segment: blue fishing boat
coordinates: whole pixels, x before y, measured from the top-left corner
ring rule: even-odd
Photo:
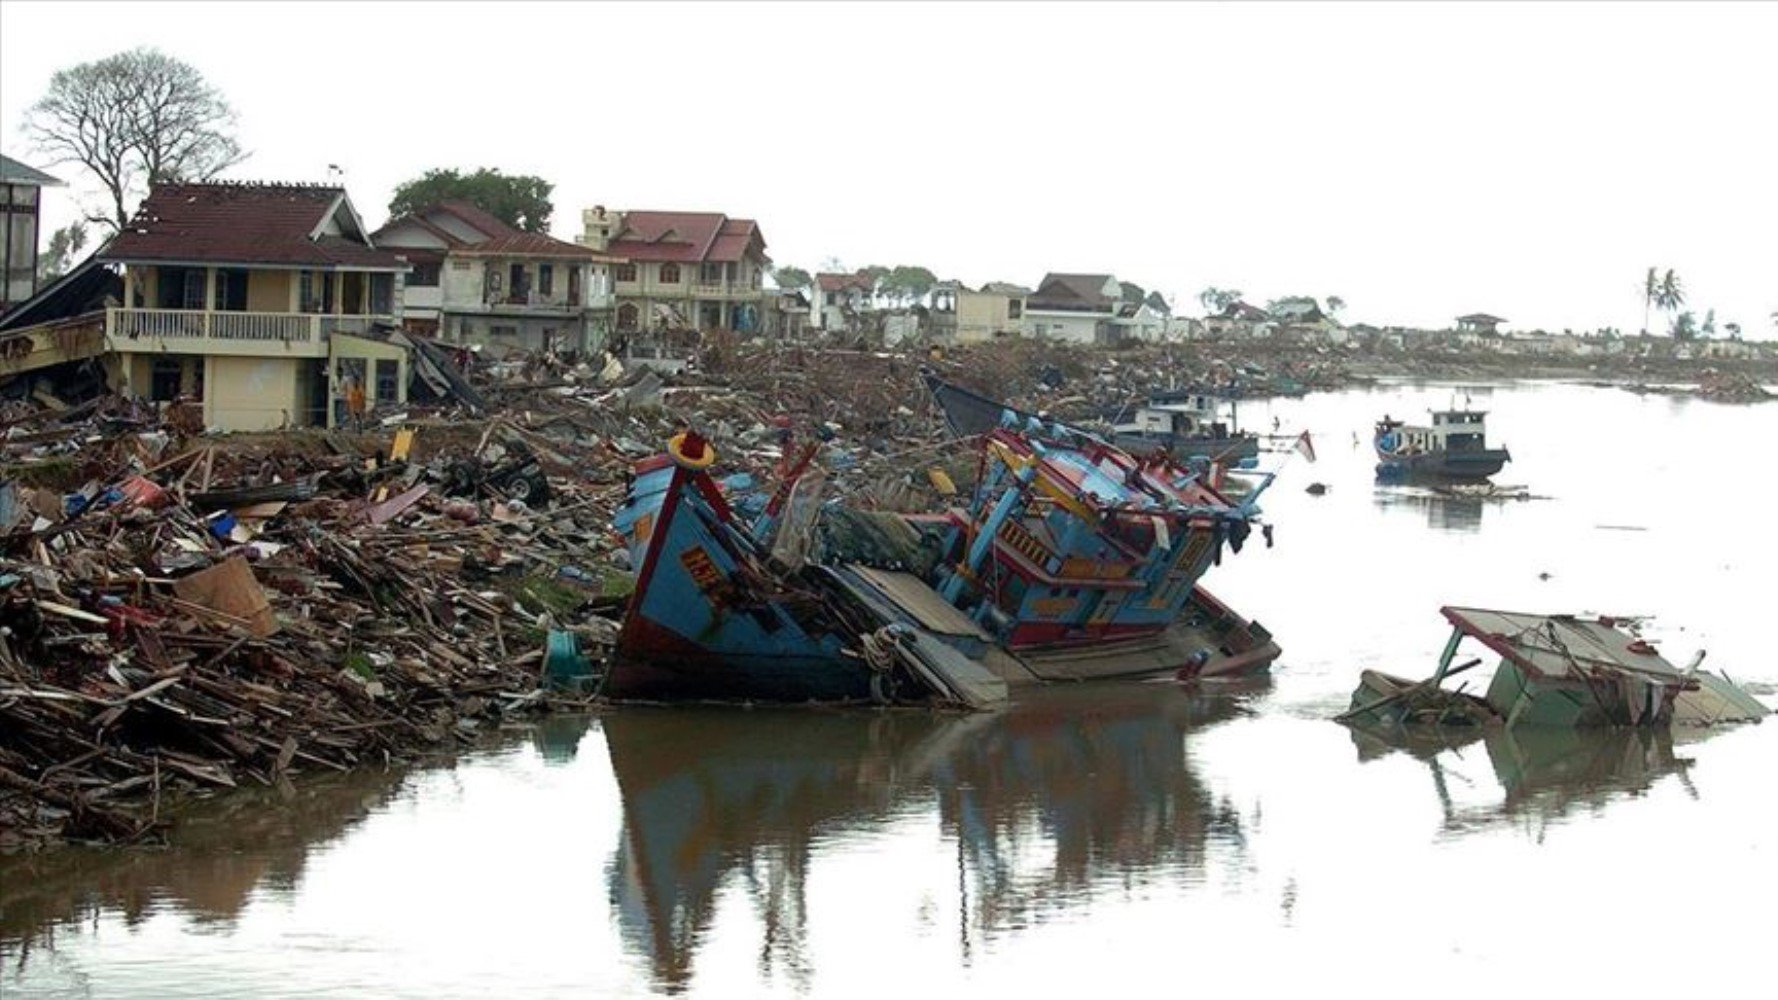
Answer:
[[[760,513],[748,521],[735,512],[710,471],[717,459],[714,447],[694,432],[674,437],[667,452],[640,462],[613,527],[627,539],[637,579],[603,690],[619,699],[940,702],[987,708],[1005,699],[1005,684],[891,605],[863,601],[836,571],[800,563],[788,549],[774,546],[786,517],[807,517],[814,505],[797,502],[796,492],[810,449]]]
[[[1459,481],[1480,481],[1498,473],[1511,458],[1505,448],[1489,448],[1486,441],[1485,412],[1466,409],[1432,411],[1430,426],[1415,426],[1386,416],[1375,425],[1373,444],[1378,458],[1377,475],[1384,479],[1426,478]]]

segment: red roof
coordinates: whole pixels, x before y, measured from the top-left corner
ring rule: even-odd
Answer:
[[[873,291],[874,283],[868,275],[861,273],[854,274],[818,273],[815,277],[819,289],[825,291],[840,291],[855,288],[868,293]]]
[[[759,255],[764,256],[765,241],[757,223],[752,220],[732,219],[720,213],[636,211],[623,214],[623,225],[610,244],[611,252],[638,262],[740,262],[756,242]]]
[[[366,239],[332,235],[312,236],[330,216],[344,208],[357,226],[342,187],[309,185],[192,183],[155,185],[128,226],[113,237],[101,252],[101,259],[123,262],[142,261],[289,265],[319,268],[341,267],[404,270],[406,266],[390,254],[374,249]]]

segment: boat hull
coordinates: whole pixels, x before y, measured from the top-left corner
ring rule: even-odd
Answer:
[[[1257,458],[1259,451],[1258,438],[1251,435],[1240,435],[1232,437],[1182,437],[1175,435],[1151,435],[1124,432],[1113,435],[1112,442],[1119,448],[1134,454],[1145,454],[1162,447],[1177,460],[1184,461],[1200,456],[1213,461],[1230,464]]]
[[[1380,478],[1428,478],[1455,481],[1482,481],[1498,473],[1510,459],[1510,454],[1504,449],[1487,449],[1469,452],[1434,452],[1410,456],[1379,455],[1377,473]]]

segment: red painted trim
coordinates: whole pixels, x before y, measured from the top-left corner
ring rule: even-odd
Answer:
[[[657,470],[672,463],[671,457],[663,453],[637,461],[633,467],[636,476]]]
[[[688,473],[683,468],[676,468],[669,482],[655,521],[642,562],[636,574],[636,581],[619,635],[619,649],[623,648],[634,623],[639,617],[639,612],[664,546],[671,520],[677,513],[683,479]]]

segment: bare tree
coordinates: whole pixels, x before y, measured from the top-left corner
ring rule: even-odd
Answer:
[[[235,114],[223,97],[194,67],[152,48],[139,48],[56,72],[45,95],[28,112],[24,128],[38,149],[56,163],[78,162],[92,172],[111,198],[111,214],[90,214],[88,220],[115,230],[128,225],[132,204],[150,183],[208,179],[246,158],[233,134]]]

